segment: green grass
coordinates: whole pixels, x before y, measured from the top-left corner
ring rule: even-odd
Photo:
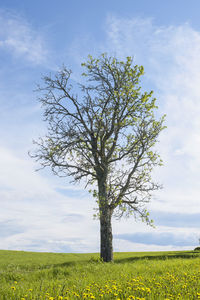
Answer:
[[[73,254],[39,253],[12,251],[6,251],[2,250],[0,253],[0,299],[14,299],[18,300],[31,299],[60,300],[69,299],[129,299],[135,299],[139,300],[144,299],[200,299],[200,253],[192,251],[166,252],[116,253],[114,255],[115,263],[102,263],[98,258],[99,254]]]

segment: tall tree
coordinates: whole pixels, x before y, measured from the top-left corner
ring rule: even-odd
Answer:
[[[98,59],[88,56],[88,61],[82,64],[85,70],[83,74],[85,83],[78,86],[80,90],[79,96],[73,92],[73,88],[70,82],[71,71],[64,67],[54,77],[48,76],[44,77],[44,86],[37,87],[42,94],[40,100],[44,108],[44,116],[48,124],[48,134],[33,143],[37,144],[37,150],[31,155],[44,167],[50,167],[55,175],[62,176],[72,176],[74,182],[78,182],[85,177],[87,185],[93,185],[93,196],[97,198],[98,208],[98,214],[100,221],[100,255],[104,262],[113,261],[112,230],[111,220],[113,215],[118,218],[131,215],[139,216],[148,224],[152,224],[145,206],[150,199],[154,190],[161,188],[159,184],[153,182],[151,176],[152,169],[158,165],[162,165],[162,161],[154,148],[159,134],[163,129],[164,115],[157,121],[154,112],[157,107],[155,103],[156,99],[152,97],[152,92],[142,92],[139,83],[140,76],[144,74],[143,66],[133,65],[133,59],[128,56],[125,62],[103,54]]]

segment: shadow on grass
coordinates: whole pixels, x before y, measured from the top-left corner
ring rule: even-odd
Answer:
[[[67,262],[56,264],[50,265],[53,267],[70,267],[75,265],[78,263],[75,261],[69,261],[71,262]]]
[[[192,251],[190,252],[188,251],[184,253],[178,253],[158,255],[152,255],[136,256],[124,258],[115,259],[114,261],[115,263],[119,263],[132,262],[140,260],[161,260],[176,259],[180,258],[181,259],[185,259],[200,258],[200,253]]]

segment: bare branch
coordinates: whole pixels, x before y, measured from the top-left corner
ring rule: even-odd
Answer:
[[[163,130],[164,115],[160,120],[156,120],[154,113],[156,107],[152,92],[142,93],[139,84],[140,77],[143,73],[143,66],[132,66],[132,60],[129,56],[126,61],[122,62],[116,59],[102,55],[99,59],[95,59],[90,56],[87,62],[82,65],[86,70],[84,74],[88,84],[79,84],[75,86],[76,94],[74,93],[70,80],[71,71],[64,67],[54,77],[50,76],[44,77],[44,87],[38,87],[39,92],[43,94],[40,98],[44,111],[44,117],[48,124],[48,133],[45,138],[35,142],[38,149],[32,156],[41,164],[42,168],[50,167],[57,176],[72,176],[76,182],[86,177],[87,182],[86,186],[95,182],[98,187],[98,199],[100,216],[106,214],[106,210],[110,209],[112,214],[114,210],[119,210],[118,215],[123,215],[126,208],[126,214],[137,213],[144,219],[145,211],[142,207],[150,200],[152,192],[162,187],[152,180],[150,174],[154,168],[162,163],[154,148],[159,134]]]

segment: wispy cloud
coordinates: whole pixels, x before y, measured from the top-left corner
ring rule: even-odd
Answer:
[[[128,234],[121,234],[114,236],[118,239],[126,240],[135,243],[163,246],[178,246],[182,247],[187,246],[196,246],[198,241],[195,236],[187,235],[182,235],[174,233],[165,233],[167,232],[158,233],[150,232],[152,233],[136,232],[138,233]]]
[[[15,14],[12,14],[2,10],[0,10],[0,51],[4,50],[9,51],[11,55],[23,59],[25,59],[30,62],[37,65],[46,62],[48,53],[48,51],[45,45],[44,39],[40,33],[34,29],[32,27],[29,23],[22,18]]]

